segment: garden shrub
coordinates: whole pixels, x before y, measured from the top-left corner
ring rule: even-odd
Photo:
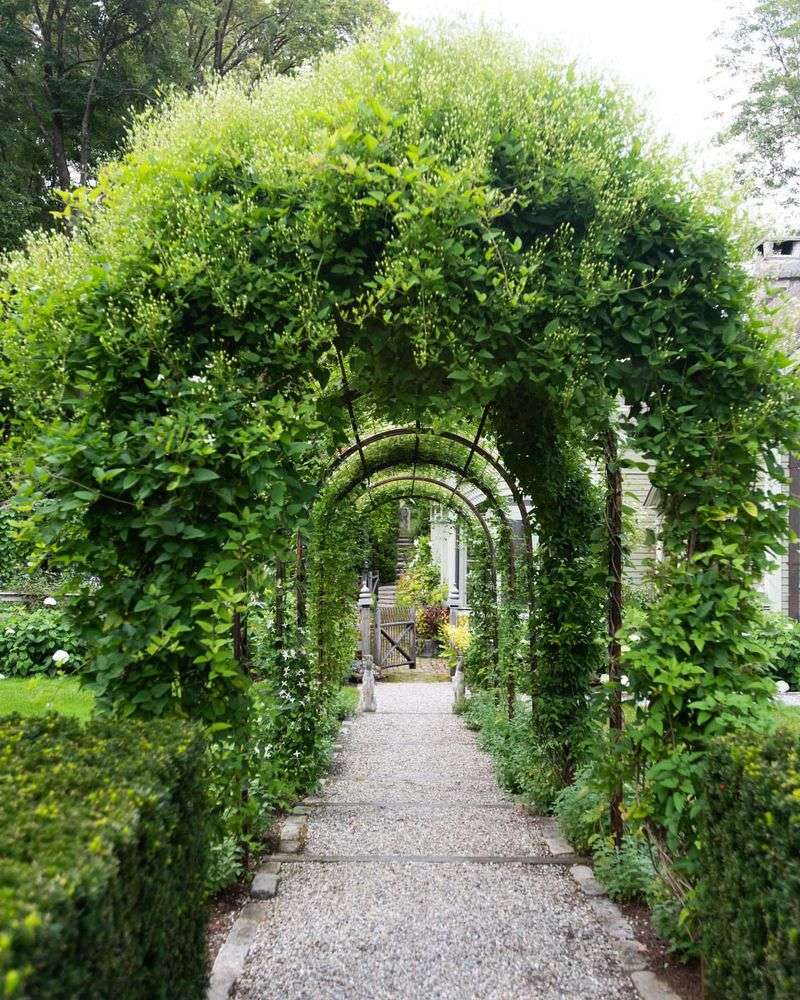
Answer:
[[[793,1000],[800,995],[800,754],[798,736],[781,730],[769,736],[744,731],[716,742],[710,750],[706,775],[707,808],[704,820],[698,902],[709,996],[731,1000]]]
[[[414,542],[415,552],[410,563],[398,582],[396,594],[396,602],[398,606],[419,607],[443,603],[447,597],[447,587],[441,581],[438,567],[432,561],[430,539],[420,535]]]
[[[397,573],[399,527],[399,513],[397,504],[390,504],[370,510],[368,518],[368,541],[369,563],[371,569],[378,572],[380,584],[390,584],[395,581]]]
[[[574,782],[560,791],[555,799],[554,808],[561,831],[579,854],[589,854],[597,841],[608,835],[610,831],[609,794],[594,779],[594,770],[590,764],[577,771]]]
[[[442,605],[428,605],[418,609],[416,616],[417,639],[423,640],[440,638],[441,629],[449,620],[449,609]]]
[[[25,720],[15,716],[0,720],[0,837],[0,995],[7,1000],[67,1000],[92,997],[122,1000],[201,1000],[206,987],[204,883],[208,826],[204,782],[204,745],[197,731],[185,722],[93,721],[83,727],[76,720],[53,715]]]
[[[522,703],[516,703],[514,717],[509,719],[506,707],[497,696],[489,692],[481,692],[468,699],[463,711],[468,727],[478,731],[480,745],[492,758],[500,784],[542,814],[550,811],[561,785],[557,749],[539,738],[533,727],[530,707]]]
[[[765,668],[766,673],[776,681],[784,680],[793,689],[800,688],[800,623],[779,612],[765,612],[759,622],[758,637],[767,650]]]
[[[37,607],[32,609],[19,605],[0,607],[0,673],[12,676],[25,676],[37,674],[71,673],[79,670],[85,658],[85,647],[61,607]],[[69,659],[59,663],[53,660],[53,654],[59,651],[69,653]]]
[[[286,650],[282,673],[251,686],[245,727],[219,731],[209,747],[210,770],[209,795],[214,823],[210,852],[207,889],[211,894],[236,881],[244,870],[249,854],[263,849],[264,837],[277,811],[286,808],[311,789],[328,767],[332,742],[342,720],[356,711],[359,695],[357,687],[346,687],[324,700],[311,683],[308,662],[299,649]]]
[[[606,840],[596,843],[594,857],[594,869],[596,877],[603,886],[611,899],[622,902],[648,898],[656,878],[656,874],[647,845],[640,837],[625,835],[618,849]]]

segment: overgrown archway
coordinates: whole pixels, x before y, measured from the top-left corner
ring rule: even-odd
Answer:
[[[762,653],[745,628],[755,612],[752,590],[783,527],[783,501],[765,486],[764,472],[781,477],[774,456],[798,431],[797,386],[773,337],[753,311],[751,285],[739,262],[733,213],[656,144],[622,93],[491,34],[410,32],[385,38],[324,61],[316,73],[248,88],[229,83],[171,103],[163,113],[138,122],[126,157],[103,169],[96,188],[73,195],[74,236],[37,241],[12,263],[3,292],[3,346],[17,422],[31,457],[23,494],[32,538],[87,580],[78,623],[94,650],[94,687],[116,711],[146,714],[180,711],[226,725],[235,719],[249,680],[231,642],[231,622],[248,604],[248,573],[268,560],[287,558],[338,447],[346,443],[354,405],[365,425],[410,424],[472,433],[487,411],[485,431],[531,503],[540,550],[536,571],[537,723],[569,751],[580,735],[589,681],[602,659],[594,526],[602,524],[600,498],[590,472],[611,432],[644,456],[665,505],[658,602],[625,662],[635,699],[649,703],[632,729],[633,752],[648,779],[641,805],[674,843],[691,828],[699,794],[696,763],[709,736],[754,716],[767,691],[756,666]]]

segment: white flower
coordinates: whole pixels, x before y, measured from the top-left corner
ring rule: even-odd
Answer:
[[[622,675],[620,678],[620,683],[622,687],[628,687],[629,685],[629,679],[626,675]]]
[[[198,375],[193,375],[189,377],[189,381],[196,383],[201,383],[201,384],[206,382],[206,377]]]
[[[650,699],[643,699],[637,700],[636,705],[639,709],[644,709],[648,708],[650,704]]]
[[[46,606],[53,607],[58,605],[56,599],[51,596],[47,596],[49,597],[44,598],[43,603]]]
[[[777,691],[781,694],[787,693],[790,689],[790,685],[786,682],[782,680],[778,680],[776,684]]]
[[[165,375],[164,377],[163,373],[159,372],[156,376],[156,381],[159,382],[164,381]]]
[[[0,680],[2,680],[6,679],[6,675],[4,674],[0,674]]]
[[[637,633],[632,633],[629,637],[631,641],[635,643],[640,641],[641,636]]]
[[[70,655],[67,651],[58,649],[54,652],[52,656],[52,660],[59,666],[65,663],[70,659]]]
[[[610,682],[610,677],[608,673],[605,673],[601,674],[599,679],[602,684],[606,684]]]

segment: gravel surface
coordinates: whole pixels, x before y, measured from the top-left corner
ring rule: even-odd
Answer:
[[[583,896],[565,870],[510,863],[486,864],[365,863],[283,864],[277,899],[250,955],[235,996],[241,1000],[509,1000],[633,1000],[637,995]],[[536,820],[517,808],[496,784],[488,758],[478,749],[474,737],[450,711],[450,685],[403,683],[377,686],[378,714],[359,716],[343,736],[332,773],[310,814],[306,853],[316,855],[390,854],[533,855],[547,853]]]

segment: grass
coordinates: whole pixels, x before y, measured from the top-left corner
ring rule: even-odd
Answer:
[[[93,696],[80,688],[77,679],[69,677],[33,677],[31,678],[6,678],[0,681],[0,716],[16,713],[25,716],[43,715],[49,712],[54,712],[77,717],[84,720],[90,717],[93,705]]]

